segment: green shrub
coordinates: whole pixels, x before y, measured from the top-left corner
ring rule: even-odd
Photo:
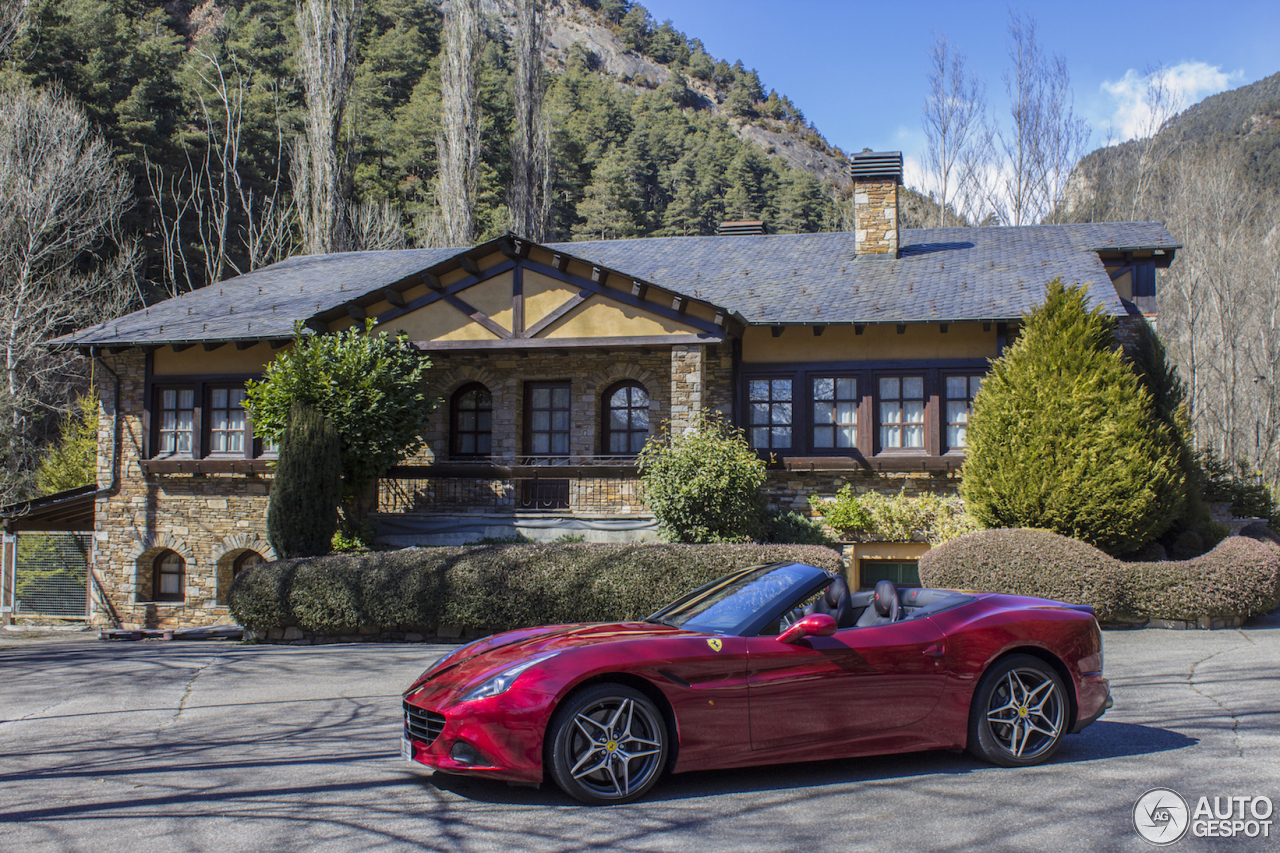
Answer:
[[[925,585],[1019,594],[1093,605],[1100,619],[1130,616],[1191,621],[1204,617],[1248,617],[1272,611],[1280,600],[1280,546],[1274,533],[1261,525],[1253,525],[1250,534],[1226,538],[1208,553],[1192,559],[1123,563],[1086,544],[1042,530],[994,530],[965,535],[928,552],[919,560],[921,578]]]
[[[37,474],[37,486],[40,493],[46,495],[95,484],[96,474],[98,431],[98,410],[96,397],[86,394],[76,400],[60,425],[60,435],[56,442],[50,445],[41,461]]]
[[[1126,599],[1130,611],[1154,619],[1195,620],[1203,616],[1214,617],[1252,616],[1267,613],[1276,608],[1280,568],[1280,551],[1274,544],[1234,535],[1223,540],[1212,551],[1190,560],[1132,564],[1127,574]]]
[[[1094,544],[1111,553],[1131,552],[1162,534],[1182,513],[1186,499],[1186,475],[1179,463],[1179,439],[1153,411],[1152,397],[1114,347],[1112,321],[1100,307],[1088,310],[1083,288],[1067,288],[1056,280],[1049,286],[1044,303],[1026,316],[1023,335],[994,363],[974,402],[961,490],[968,511],[986,528],[1043,528]]]
[[[1205,500],[1214,503],[1230,503],[1233,515],[1240,518],[1262,518],[1275,523],[1280,515],[1280,509],[1270,488],[1260,482],[1246,460],[1239,460],[1233,465],[1227,463],[1211,447],[1197,451],[1196,458],[1201,474]]]
[[[438,625],[449,624],[496,631],[543,624],[640,619],[687,591],[736,568],[775,561],[801,561],[833,571],[841,570],[840,554],[826,547],[765,545],[585,544],[541,545],[518,544],[481,547],[424,548],[359,555],[337,555],[264,564],[240,574],[230,592],[230,612],[242,627],[258,631],[295,625],[321,635],[348,634],[363,627],[431,633]]]
[[[1121,613],[1123,605],[1123,580],[1119,562],[1086,543],[1041,530],[1006,529],[982,531],[961,536],[928,551],[919,560],[920,581],[927,587],[956,588],[1034,596],[1067,602],[1092,605],[1101,620]]]
[[[289,426],[284,433],[275,468],[267,514],[268,538],[277,555],[284,558],[317,556],[329,552],[337,526],[337,509],[341,496],[341,474],[338,459],[339,437],[330,420],[315,409],[296,402],[291,411]]]
[[[836,547],[836,542],[826,532],[822,523],[793,512],[766,515],[763,522],[763,537],[766,542],[777,544],[793,544],[820,545],[828,547]]]
[[[901,542],[922,540],[937,544],[978,529],[976,522],[965,512],[963,502],[957,498],[932,495],[909,497],[903,494],[890,497],[874,492],[856,496],[847,484],[832,498],[811,497],[810,504],[839,535],[846,538],[860,540],[870,539]]]
[[[334,334],[312,334],[297,323],[292,347],[282,351],[267,365],[262,381],[248,381],[245,403],[257,437],[280,441],[291,418],[291,407],[296,401],[319,410],[334,425],[339,437],[345,526],[349,534],[363,524],[377,494],[373,486],[386,470],[421,447],[435,401],[423,394],[423,377],[431,362],[401,334],[392,339],[386,332],[375,333],[373,319]]]
[[[741,432],[716,416],[700,415],[693,430],[676,435],[666,423],[659,435],[651,438],[638,458],[645,504],[655,514],[662,536],[670,541],[686,543],[745,542],[756,538],[764,505],[759,489],[766,479],[765,465],[747,443]]]

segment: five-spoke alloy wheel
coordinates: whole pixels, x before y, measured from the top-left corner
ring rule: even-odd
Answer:
[[[637,690],[619,684],[601,684],[589,688],[571,697],[557,711],[548,729],[548,764],[555,782],[568,794],[591,805],[629,802],[646,793],[659,778],[668,755],[668,734],[661,712],[649,698]]]
[[[1058,749],[1068,724],[1070,708],[1064,683],[1055,670],[1041,659],[1028,655],[1013,655],[998,662],[985,673],[974,695],[970,715],[968,748],[976,757],[1003,766],[1027,766],[1044,762]]]

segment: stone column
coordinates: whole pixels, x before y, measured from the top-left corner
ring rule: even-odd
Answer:
[[[687,433],[693,429],[698,415],[703,411],[705,379],[704,345],[674,345],[671,352],[671,431],[676,434]]]

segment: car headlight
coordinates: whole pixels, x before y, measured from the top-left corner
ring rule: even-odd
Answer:
[[[536,656],[506,669],[481,683],[466,693],[459,701],[464,702],[487,698],[503,693],[511,687],[522,673],[537,664],[546,661],[560,652],[551,652]]]

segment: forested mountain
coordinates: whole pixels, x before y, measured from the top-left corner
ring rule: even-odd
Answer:
[[[1158,212],[1161,180],[1153,180],[1154,196],[1148,197],[1147,189],[1134,184],[1158,173],[1163,162],[1164,167],[1191,151],[1208,151],[1238,167],[1241,179],[1263,193],[1280,192],[1280,72],[1251,84],[1211,96],[1170,117],[1152,137],[1097,149],[1081,160],[1073,174],[1067,193],[1072,219],[1085,220],[1117,215],[1135,209],[1135,195],[1142,195],[1141,203]]]
[[[1068,187],[1069,218],[1080,220],[1159,220],[1183,245],[1170,269],[1159,277],[1159,332],[1176,360],[1187,391],[1187,407],[1199,443],[1240,468],[1238,473],[1280,489],[1280,74],[1276,74],[1253,84],[1212,96],[1170,118],[1146,137],[1092,152],[1077,165]]]
[[[136,202],[123,224],[125,233],[143,235],[150,293],[185,290],[277,258],[295,248],[288,223],[261,220],[286,211],[292,187],[292,147],[305,119],[303,88],[298,75],[295,0],[218,0],[156,4],[134,0],[46,0],[8,55],[4,73],[37,87],[60,86],[101,129],[131,177]],[[699,41],[653,21],[641,5],[625,0],[555,0],[545,5],[545,100],[552,147],[551,237],[563,239],[711,233],[725,219],[763,219],[778,233],[839,227],[843,153],[829,145],[785,96],[766,89],[754,70],[707,55]],[[349,173],[346,188],[356,222],[353,248],[421,243],[433,205],[440,130],[442,14],[439,4],[420,0],[366,0],[356,48],[357,65],[341,141]],[[505,1],[486,1],[479,78],[482,150],[474,215],[480,240],[506,231],[512,121],[510,12]],[[209,234],[223,207],[225,224]]]

